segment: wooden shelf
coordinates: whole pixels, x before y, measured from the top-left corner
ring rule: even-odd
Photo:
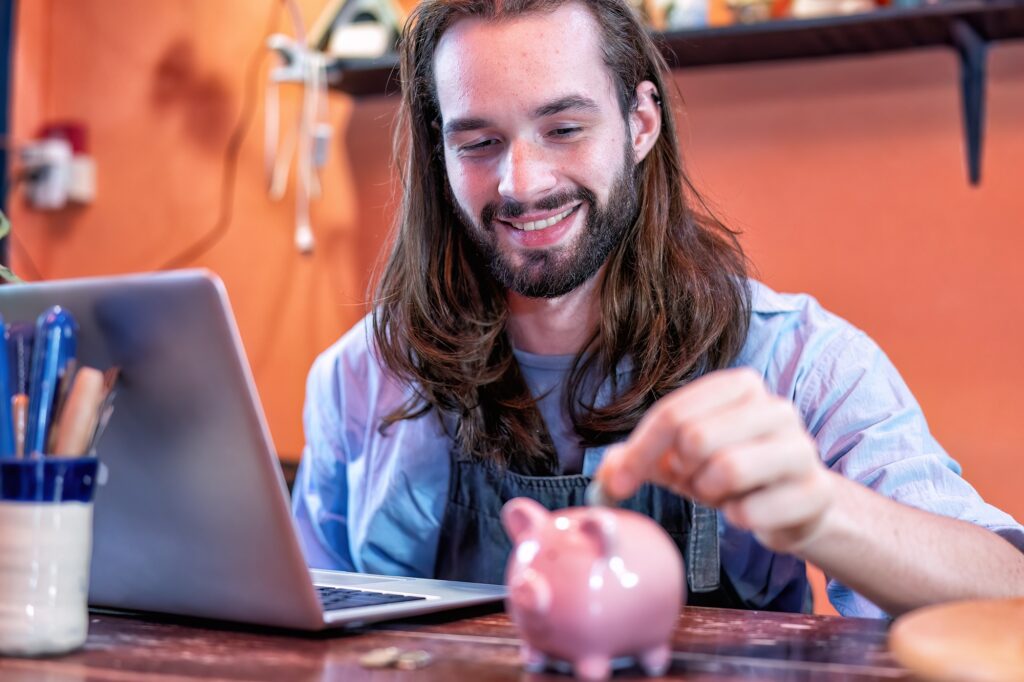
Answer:
[[[793,59],[801,59],[895,51],[936,46],[956,47],[955,25],[968,24],[985,42],[1024,37],[1024,2],[1009,0],[986,1],[964,0],[959,2],[908,9],[884,8],[861,14],[813,19],[789,19],[753,24],[666,33],[659,36],[666,57],[672,66],[682,68]]]
[[[955,46],[952,27],[958,22],[964,22],[976,31],[983,40],[990,41],[1024,37],[1024,0],[998,0],[991,2],[964,0],[911,9],[885,8],[868,13],[813,19],[786,19],[753,24],[662,33],[655,35],[670,65],[681,68],[884,52],[935,46]],[[331,87],[355,96],[393,94],[398,91],[397,58],[392,55],[372,60],[333,60],[328,67]]]
[[[1024,38],[1024,0],[951,0],[947,3],[913,8],[884,8],[860,14],[810,19],[785,19],[754,24],[659,33],[655,37],[672,68],[692,68],[722,65],[890,52],[929,47],[946,46],[958,50],[961,66],[961,86],[970,181],[976,184],[980,179],[980,161],[983,132],[985,79],[987,46],[994,41]],[[328,65],[328,80],[331,87],[357,97],[395,94],[399,91],[397,57],[390,55],[376,60],[335,60]]]

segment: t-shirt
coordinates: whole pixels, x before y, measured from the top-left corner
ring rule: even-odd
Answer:
[[[306,444],[293,491],[293,511],[308,564],[312,567],[431,578],[446,504],[453,443],[434,412],[379,430],[381,419],[412,396],[412,389],[395,380],[380,364],[372,349],[371,322],[367,317],[317,358],[309,375],[304,416]],[[1011,517],[989,504],[960,476],[961,468],[933,438],[919,406],[890,360],[866,334],[823,308],[810,296],[778,293],[752,280],[752,309],[747,339],[733,364],[757,369],[771,391],[794,402],[827,467],[896,501],[989,528],[1024,552],[1024,528]],[[739,596],[752,605],[770,605],[806,568],[797,557],[776,554],[760,545],[750,532],[731,526],[719,515],[721,565]],[[603,455],[604,447],[581,449],[562,405],[563,380],[572,358],[515,353],[554,441],[563,471],[594,475]],[[833,579],[827,588],[831,602],[843,615],[877,617],[885,615],[877,606]]]

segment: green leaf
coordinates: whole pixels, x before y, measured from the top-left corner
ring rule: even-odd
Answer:
[[[0,279],[9,283],[22,283],[23,281],[6,266],[0,265]],[[11,229],[10,222],[4,213],[0,210],[0,239],[7,237]]]

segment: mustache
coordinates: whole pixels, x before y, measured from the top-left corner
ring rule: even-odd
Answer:
[[[558,209],[569,204],[582,201],[592,206],[596,205],[596,195],[590,190],[582,187],[572,190],[567,190],[551,195],[531,204],[526,204],[510,199],[504,199],[498,202],[487,203],[481,212],[481,222],[484,227],[491,228],[495,219],[501,220],[519,217],[530,211],[542,211]]]

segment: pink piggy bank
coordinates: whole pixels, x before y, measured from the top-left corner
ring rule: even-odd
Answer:
[[[686,596],[682,558],[668,534],[650,518],[631,511],[599,507],[577,507],[551,512],[529,498],[513,498],[502,508],[502,523],[515,544],[507,566],[508,610],[524,642],[522,654],[526,669],[538,673],[552,659],[570,663],[577,678],[603,680],[610,675],[613,658],[634,657],[648,675],[662,675],[670,665],[670,639]]]

